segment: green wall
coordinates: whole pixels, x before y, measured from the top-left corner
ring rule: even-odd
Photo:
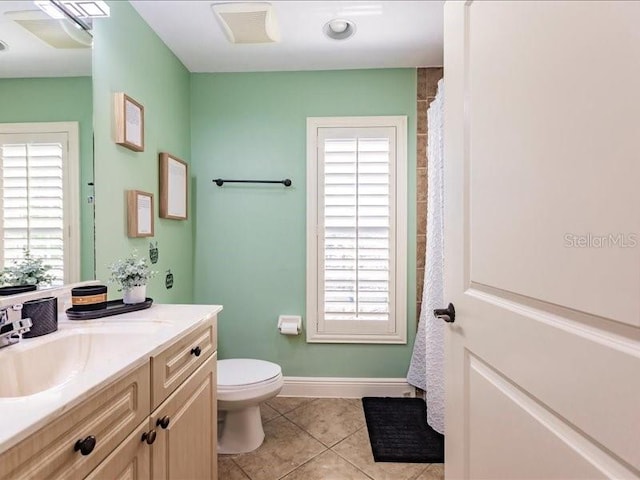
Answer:
[[[416,80],[415,69],[368,70],[222,74],[193,74],[191,78],[191,125],[193,173],[196,178],[195,303],[223,304],[224,310],[219,317],[219,357],[253,357],[274,361],[282,365],[284,374],[290,376],[383,377],[404,377],[408,368],[415,329],[415,196]],[[409,115],[408,145],[410,178],[408,188],[409,224],[407,304],[409,341],[407,345],[307,344],[304,334],[297,337],[279,335],[276,326],[278,314],[305,314],[306,229],[306,116],[355,116],[360,115]],[[211,180],[216,177],[271,179],[291,178],[294,186],[287,189],[271,186],[215,186]]]
[[[94,60],[94,95],[96,179],[96,252],[97,278],[107,280],[109,264],[136,248],[142,256],[148,253],[149,240],[127,238],[125,189],[151,191],[156,197],[155,234],[161,257],[155,269],[163,273],[149,284],[149,294],[156,302],[222,304],[225,308],[219,319],[219,349],[221,358],[247,356],[280,362],[286,376],[404,377],[408,368],[415,329],[415,193],[416,69],[217,74],[190,74],[127,2],[110,2],[111,18],[95,21]],[[306,226],[306,118],[310,116],[355,116],[360,115],[407,115],[409,119],[408,149],[410,178],[408,188],[409,220],[407,307],[409,340],[407,345],[306,344],[304,335],[293,337],[279,335],[276,326],[278,314],[305,314]],[[191,163],[192,220],[186,222],[158,219],[158,152],[167,151]],[[122,90],[145,106],[146,152],[136,153],[115,144],[112,139],[112,94]],[[248,185],[219,188],[210,181],[217,177],[293,179],[293,188]],[[164,271],[171,268],[176,281],[173,290],[164,290]],[[111,285],[111,298],[120,296]]]
[[[134,249],[148,258],[149,241],[158,242],[160,261],[152,268],[161,273],[149,283],[147,293],[154,301],[164,303],[190,303],[193,298],[193,239],[192,220],[180,221],[159,218],[158,157],[159,152],[168,152],[188,162],[190,158],[190,74],[128,2],[110,1],[111,17],[94,21],[94,54],[93,58],[95,145],[96,203],[96,258],[97,278],[106,281],[109,276],[108,265],[117,259],[125,257]],[[141,103],[145,110],[145,151],[138,153],[115,144],[112,138],[112,98],[114,92],[124,92]],[[129,188],[153,193],[155,202],[155,238],[131,239],[127,237],[125,192]],[[164,274],[169,268],[174,275],[175,286],[169,291],[164,286]],[[110,298],[120,298],[115,285],[109,284]]]
[[[92,77],[61,77],[59,78],[22,78],[0,79],[0,123],[51,122],[65,122],[74,121],[79,122],[80,160],[80,218],[81,250],[81,280],[94,279],[93,206],[88,203],[87,199],[93,192],[88,183],[93,181],[92,105]]]

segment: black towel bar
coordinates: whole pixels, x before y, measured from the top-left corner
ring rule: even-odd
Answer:
[[[278,180],[245,180],[223,179],[219,178],[213,180],[217,186],[221,186],[225,183],[252,183],[275,184],[282,184],[286,187],[292,186],[292,182],[290,179]]]

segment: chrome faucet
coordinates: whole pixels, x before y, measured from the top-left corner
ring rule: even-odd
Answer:
[[[21,318],[13,320],[9,319],[9,311],[22,311],[22,304],[16,304],[11,306],[3,308],[0,308],[0,348],[2,348],[19,342],[23,334],[29,331],[32,325],[32,322],[30,318]]]

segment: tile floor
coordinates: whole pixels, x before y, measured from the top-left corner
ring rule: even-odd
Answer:
[[[339,399],[278,397],[261,406],[265,435],[265,440],[262,446],[253,452],[240,455],[218,455],[219,480],[442,480],[444,476],[444,464],[425,464],[374,462],[369,442],[362,405],[360,399]]]

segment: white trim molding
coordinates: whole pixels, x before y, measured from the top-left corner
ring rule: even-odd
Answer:
[[[279,396],[327,398],[361,398],[366,396],[387,397],[415,397],[415,388],[408,384],[405,378],[354,378],[332,377],[284,377],[284,385]]]

